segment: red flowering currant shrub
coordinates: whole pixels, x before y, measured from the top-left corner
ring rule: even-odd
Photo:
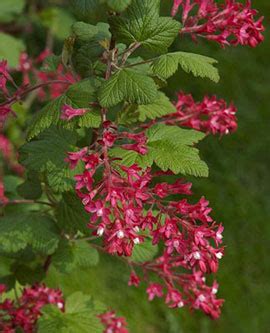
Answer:
[[[20,54],[19,65],[15,70],[4,58],[0,64],[0,87],[1,91],[0,118],[1,125],[0,144],[2,159],[0,190],[1,209],[0,228],[0,255],[11,264],[9,273],[1,277],[0,326],[2,332],[91,332],[128,333],[125,318],[117,317],[115,312],[80,292],[64,297],[61,290],[47,287],[43,282],[51,268],[67,275],[77,268],[88,268],[98,264],[100,252],[105,252],[126,262],[130,271],[129,286],[139,287],[143,280],[150,302],[156,297],[163,298],[169,308],[186,308],[202,311],[215,320],[219,317],[223,300],[218,297],[218,283],[210,276],[216,273],[224,253],[222,224],[212,219],[209,201],[203,196],[196,202],[192,197],[192,184],[185,176],[208,177],[208,166],[201,158],[196,144],[207,135],[228,135],[237,129],[236,106],[214,96],[205,96],[202,101],[195,101],[191,94],[179,92],[171,102],[162,90],[168,80],[179,68],[195,76],[218,82],[219,76],[215,58],[183,51],[169,52],[170,47],[176,38],[188,33],[195,40],[201,37],[219,43],[222,47],[239,44],[254,47],[262,41],[263,24],[250,2],[202,0],[175,0],[172,6],[172,18],[159,15],[160,0],[145,0],[103,1],[93,9],[92,1],[71,0],[70,5],[79,21],[72,25],[71,34],[65,41],[61,54],[56,56],[48,46],[35,58],[24,52]],[[15,121],[20,103],[30,97],[37,100],[28,116],[25,142],[18,150],[8,138],[8,123]],[[14,178],[21,180],[11,186],[4,176],[5,171]],[[103,17],[101,22],[90,21],[95,9]]]

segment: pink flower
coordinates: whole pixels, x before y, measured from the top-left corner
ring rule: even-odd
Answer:
[[[36,285],[32,287],[24,288],[22,294],[16,302],[9,299],[6,299],[2,304],[0,301],[0,328],[1,332],[8,332],[12,333],[16,331],[16,329],[20,328],[26,333],[33,333],[36,329],[36,324],[38,319],[41,315],[41,311],[42,307],[48,304],[54,304],[62,311],[64,311],[64,302],[62,292],[59,290],[47,288],[44,284],[40,285]]]
[[[181,294],[178,290],[174,289],[169,289],[169,290],[166,296],[166,305],[167,303],[170,308],[182,308],[184,305],[183,299]]]
[[[132,270],[128,284],[129,286],[133,286],[138,287],[140,283],[140,279],[137,274],[133,271]]]
[[[10,79],[10,75],[9,75],[7,62],[6,60],[2,60],[1,62],[0,60],[0,90],[2,90],[6,95],[8,92],[6,86],[7,81]]]
[[[68,152],[68,157],[65,161],[69,163],[70,164],[70,168],[72,169],[76,168],[77,165],[80,160],[82,160],[87,153],[87,148],[84,148],[77,152]]]
[[[191,190],[192,184],[190,183],[183,183],[183,181],[184,180],[180,179],[173,184],[164,183],[160,183],[155,186],[153,190],[155,194],[159,196],[160,198],[164,198],[170,195],[175,194],[184,194],[188,195],[192,194]]]
[[[132,144],[124,144],[121,146],[123,149],[132,150],[137,152],[142,155],[145,155],[148,151],[146,144],[147,142],[147,138],[143,132],[139,133],[134,133],[125,132],[121,133],[122,137],[126,139],[129,139],[136,142]]]
[[[68,121],[74,118],[75,117],[84,115],[84,114],[89,111],[85,109],[75,109],[73,108],[69,105],[64,105],[62,108],[62,110],[61,119],[65,120],[69,120]]]
[[[128,333],[128,331],[126,327],[127,325],[126,320],[122,317],[117,317],[115,312],[114,311],[110,311],[110,312],[105,313],[98,316],[105,327],[104,333]]]
[[[154,283],[150,283],[146,291],[147,292],[149,301],[152,301],[155,297],[159,297],[159,298],[163,296],[163,288],[160,284]]]
[[[8,106],[0,106],[0,124],[5,122],[11,112],[12,114],[13,112],[10,107],[11,106],[6,105]]]
[[[256,20],[257,11],[251,8],[251,1],[248,1],[244,4],[234,0],[225,0],[221,3],[217,3],[213,0],[174,0],[174,4],[172,10],[172,15],[175,16],[179,10],[181,10],[182,16],[182,22],[183,26],[179,33],[183,34],[186,33],[191,34],[192,38],[196,39],[197,36],[218,42],[221,46],[230,45],[248,45],[252,47],[255,47],[264,40],[262,33],[265,30],[263,24],[262,26],[263,16]]]
[[[202,102],[198,102],[196,103],[191,95],[187,95],[182,92],[178,93],[178,99],[175,104],[176,108],[176,112],[167,116],[166,119],[166,123],[170,125],[179,125],[188,127],[208,133],[224,135],[235,131],[237,128],[236,108],[233,104],[227,105],[223,99],[218,99],[214,96],[211,97],[205,96]]]

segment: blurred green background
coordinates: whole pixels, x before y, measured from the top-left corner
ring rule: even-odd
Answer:
[[[79,289],[92,294],[116,310],[127,318],[131,333],[264,333],[270,332],[270,174],[269,170],[270,166],[270,68],[269,64],[270,56],[270,0],[253,0],[252,4],[265,18],[265,42],[255,49],[243,47],[221,49],[219,46],[200,40],[196,45],[188,39],[179,39],[174,48],[212,56],[218,60],[221,79],[218,85],[200,79],[196,79],[179,71],[171,80],[165,92],[173,98],[179,89],[192,94],[198,99],[207,94],[215,94],[229,102],[232,100],[238,108],[239,129],[235,134],[225,137],[208,137],[200,146],[203,158],[208,163],[210,170],[210,179],[192,179],[197,197],[204,195],[209,199],[214,211],[213,216],[224,223],[225,233],[226,255],[222,261],[217,277],[220,284],[219,296],[226,299],[221,318],[214,322],[199,313],[190,314],[187,310],[168,310],[160,299],[149,305],[143,285],[139,289],[127,287],[128,271],[124,265],[111,257],[104,256],[96,269],[82,272],[78,271],[68,276],[60,275],[51,269],[47,280],[48,284],[61,286],[67,294]],[[6,2],[14,3],[15,13],[22,0],[0,0],[0,28],[18,38],[23,37],[34,52],[41,48],[45,38],[44,29],[22,33],[5,21],[8,16],[2,15]],[[45,10],[42,14],[43,26],[50,26],[53,34],[59,39],[59,46],[72,19],[68,11],[68,6],[64,6],[65,11],[56,9]],[[39,1],[40,5],[51,6],[62,5],[64,1]],[[0,58],[5,54],[6,45],[0,35]],[[17,15],[18,24],[25,24],[26,16]],[[58,10],[57,18],[51,26],[51,15]],[[164,12],[168,11],[170,1],[163,1]],[[32,1],[32,9],[36,7],[38,1]]]

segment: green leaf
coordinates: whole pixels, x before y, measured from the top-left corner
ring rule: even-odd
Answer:
[[[120,17],[112,17],[111,22],[112,30],[121,42],[127,43],[132,43],[136,42],[139,43],[149,50],[160,52],[166,51],[167,49],[172,43],[177,35],[181,24],[169,17],[159,17],[159,12],[160,0],[133,0],[131,5],[128,8],[124,15]]]
[[[121,12],[123,11],[131,4],[132,0],[106,0],[107,4],[113,11],[117,12]]]
[[[205,134],[194,130],[184,129],[177,126],[168,126],[161,124],[157,124],[148,129],[147,131],[148,143],[147,141],[148,152],[146,155],[142,155],[134,151],[124,149],[117,147],[110,150],[110,155],[121,160],[122,165],[130,166],[136,164],[143,168],[152,166],[154,162],[164,171],[172,170],[176,174],[181,173],[185,175],[191,175],[204,177],[208,177],[208,166],[200,159],[198,150],[191,146],[204,138]]]
[[[175,52],[173,53],[169,53],[165,55],[162,55],[155,60],[152,65],[153,72],[162,78],[166,79],[173,75],[177,70],[180,65],[184,71],[188,73],[191,72],[194,76],[203,78],[206,77],[210,79],[215,82],[219,82],[219,77],[218,70],[212,65],[218,62],[215,59],[201,55],[192,53],[182,52]]]
[[[83,206],[79,198],[73,193],[69,192],[63,194],[63,197],[56,211],[57,222],[61,228],[70,233],[76,234],[78,230],[84,233],[89,233],[89,229],[86,227],[89,222],[89,215],[85,211]]]
[[[90,40],[96,35],[98,34],[99,30],[97,26],[92,25],[82,22],[77,22],[73,24],[72,29],[73,34],[75,35],[80,42],[84,42]]]
[[[91,79],[86,79],[81,81],[70,86],[66,93],[66,95],[70,100],[74,107],[79,108],[89,108],[89,103],[98,101],[96,99],[96,86],[99,84],[98,81]]]
[[[90,22],[94,20],[94,19],[98,20],[102,15],[104,12],[103,8],[101,6],[101,1],[99,0],[69,0],[71,7],[72,10],[75,15],[78,19],[86,22]]]
[[[49,216],[43,215],[36,213],[29,213],[19,212],[21,213],[11,214],[0,218],[0,250],[7,252],[17,252],[24,249],[28,246],[32,246],[33,250],[45,254],[52,254],[57,247],[59,239],[58,231],[54,222]]]
[[[0,32],[0,60],[3,59],[7,60],[10,67],[17,67],[19,63],[19,58],[21,54],[25,49],[25,47],[24,43],[20,40],[10,35]]]
[[[100,57],[105,50],[104,44],[108,44],[111,37],[111,34],[109,30],[109,25],[100,21],[96,26],[91,26],[91,33],[97,28],[97,33],[90,39],[84,41],[78,36],[75,42],[73,56],[72,58],[73,64],[77,72],[83,77],[89,77],[96,73],[96,65],[104,66],[105,65],[99,62]]]
[[[31,170],[40,171],[45,171],[47,163],[49,162],[53,163],[56,167],[62,168],[67,167],[67,163],[65,161],[68,152],[72,150],[72,146],[76,143],[77,138],[76,133],[66,130],[62,128],[57,128],[53,126],[39,135],[37,140],[29,142],[22,146],[20,150],[21,156],[21,163],[27,168]]]
[[[20,262],[15,262],[13,266],[14,266],[13,274],[15,277],[16,281],[18,281],[21,285],[25,285],[28,284],[33,285],[37,283],[40,283],[45,277],[46,276],[43,265],[40,264],[36,265],[27,265]]]
[[[131,103],[144,104],[148,104],[154,101],[157,96],[158,91],[156,86],[154,82],[151,78],[136,71],[129,69],[122,69],[113,74],[109,80],[105,81],[101,86],[99,92],[99,98],[100,104],[104,107],[111,107],[116,105],[121,102],[126,101]]]
[[[68,273],[77,268],[81,268],[82,269],[87,268],[98,265],[99,256],[97,250],[93,249],[87,242],[83,241],[70,242],[66,241],[62,241],[59,245],[57,250],[52,257],[52,263],[60,272],[64,273]]]
[[[11,21],[19,14],[23,11],[25,5],[25,1],[23,0],[1,0],[0,3],[0,22],[6,23]]]
[[[148,129],[147,132],[148,142],[154,142],[160,140],[170,140],[175,143],[179,145],[191,145],[200,141],[204,138],[205,138],[205,134],[201,132],[191,129],[184,129],[178,126],[169,126],[162,124],[157,124]]]
[[[153,103],[146,105],[140,105],[138,108],[139,117],[138,118],[140,122],[143,122],[147,120],[145,119],[153,119],[161,117],[171,113],[177,112],[174,106],[170,101],[168,97],[163,93],[159,92],[159,95],[157,99]]]
[[[166,171],[171,170],[176,174],[181,173],[185,175],[191,175],[204,177],[208,177],[208,166],[200,159],[198,150],[191,146],[202,139],[205,135],[203,133],[192,130],[183,129],[176,126],[168,126],[159,124],[152,127],[147,131],[148,141],[147,145],[149,149],[148,154],[152,157],[154,161],[161,170]]]
[[[46,177],[47,175],[47,180],[50,187],[53,191],[57,193],[61,193],[71,191],[75,188],[75,181],[74,176],[82,172],[82,168],[80,164],[74,169],[72,170],[67,166],[66,168],[58,167],[56,167],[53,163],[49,162],[48,162],[46,166],[47,172]]]
[[[115,148],[110,149],[109,153],[111,157],[115,157],[116,158],[121,159],[121,164],[126,166],[130,166],[134,164],[136,164],[143,168],[146,167],[151,166],[153,163],[153,158],[150,154],[144,155],[142,155],[136,152],[131,150],[127,150],[119,147],[115,147]],[[121,172],[120,170],[117,171]],[[119,161],[116,162],[119,163]]]
[[[12,195],[17,194],[17,188],[23,181],[22,179],[17,176],[9,175],[5,175],[3,181],[4,183],[5,193],[6,195],[7,193],[9,198],[12,193]]]
[[[61,62],[61,56],[58,56],[53,54],[53,55],[48,56],[44,61],[43,65],[41,69],[41,71],[46,72],[52,72],[56,71]]]
[[[96,85],[98,86],[98,82],[92,79],[86,79],[70,86],[66,93],[47,104],[41,111],[37,113],[29,127],[27,138],[30,140],[52,125],[60,125],[69,129],[73,129],[77,126],[82,127],[91,127],[98,128],[101,122],[101,118],[99,110],[95,110],[93,107],[89,108],[91,102],[96,102],[97,99],[96,94]],[[70,121],[61,120],[60,117],[62,108],[65,103],[76,108],[84,108],[90,111],[80,117],[76,117]]]
[[[49,29],[52,34],[56,37],[62,40],[68,37],[70,32],[71,27],[74,22],[74,18],[69,14],[69,12],[59,7],[46,7],[40,14],[41,22],[45,27]]]
[[[26,181],[17,187],[17,191],[20,196],[26,199],[32,200],[36,200],[40,198],[42,194],[42,189],[40,180],[37,173],[33,172],[29,173],[28,173]]]
[[[98,312],[98,308],[90,296],[84,295],[80,292],[76,292],[68,297],[66,301],[65,308],[65,312],[61,312],[56,306],[47,306],[42,309],[42,315],[38,321],[38,333],[84,333],[103,333],[104,328],[97,316]]]
[[[131,257],[131,261],[140,263],[152,260],[157,254],[158,252],[158,247],[153,245],[151,241],[147,239],[142,243],[134,246],[133,253]]]
[[[176,112],[175,106],[171,103],[168,97],[163,93],[159,92],[156,100],[152,103],[144,105],[129,105],[124,108],[118,113],[117,118],[117,123],[120,124],[129,125],[138,122],[144,122],[148,119],[154,119]]]
[[[63,95],[50,102],[43,108],[34,116],[32,121],[28,128],[27,139],[30,140],[48,128],[53,124],[58,125],[60,117],[61,111],[62,106],[64,105],[66,100],[66,97],[67,96]]]

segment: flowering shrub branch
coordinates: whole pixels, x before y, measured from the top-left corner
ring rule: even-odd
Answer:
[[[173,18],[160,16],[158,0],[128,0],[125,6],[108,1],[108,23],[89,24],[80,21],[73,24],[71,37],[67,38],[61,55],[57,56],[47,49],[33,59],[24,52],[21,56],[16,78],[4,59],[0,64],[0,86],[1,90],[0,117],[1,127],[4,132],[16,111],[16,105],[33,92],[44,105],[41,110],[36,110],[27,129],[27,141],[19,150],[19,165],[13,147],[4,134],[0,135],[0,146],[5,164],[0,171],[0,197],[3,214],[0,220],[0,251],[5,255],[26,253],[30,248],[33,259],[32,266],[23,268],[38,273],[26,281],[15,273],[15,280],[26,286],[17,300],[5,299],[0,305],[1,330],[14,333],[18,327],[27,332],[45,332],[56,324],[74,331],[74,316],[85,325],[96,319],[97,332],[116,333],[128,333],[126,321],[105,307],[99,310],[88,296],[76,292],[65,301],[61,292],[41,284],[53,268],[64,274],[78,268],[85,269],[98,264],[99,252],[108,253],[127,263],[130,270],[129,286],[139,287],[141,280],[145,282],[149,301],[163,297],[168,308],[181,308],[185,306],[192,310],[201,310],[215,320],[220,316],[223,299],[217,298],[219,284],[210,276],[216,273],[224,253],[223,238],[223,225],[213,219],[208,200],[202,196],[197,202],[192,199],[192,183],[185,180],[185,176],[208,177],[208,166],[201,159],[196,144],[209,134],[228,135],[237,129],[236,107],[215,96],[205,96],[201,102],[195,102],[192,95],[179,92],[176,101],[171,102],[161,89],[179,67],[191,74],[217,82],[219,78],[215,59],[193,53],[167,51],[177,36],[186,33],[215,41],[222,45],[249,45],[253,47],[262,41],[262,18],[255,21],[256,10],[251,9],[251,3],[241,4],[235,1],[229,1],[219,4],[212,0],[190,1],[173,1],[172,17],[181,12],[181,25]],[[14,194],[4,186],[6,170],[17,173],[21,179]],[[13,289],[14,284],[1,289]],[[20,211],[26,203],[29,208]]]

